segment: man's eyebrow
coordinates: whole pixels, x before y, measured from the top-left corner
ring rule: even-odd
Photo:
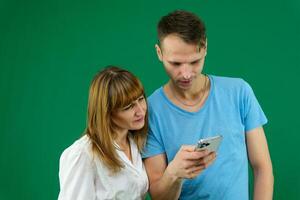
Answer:
[[[197,62],[201,60],[203,58],[198,58],[190,62],[191,63]]]
[[[180,59],[174,58],[170,58],[166,60],[169,62],[176,62],[181,63]]]
[[[182,62],[170,60],[167,62],[174,63],[180,63]]]
[[[181,64],[183,62],[171,60],[167,60],[167,62],[172,63],[177,63]],[[191,61],[189,63],[197,62],[201,60],[202,58],[203,57],[199,58],[198,58]]]

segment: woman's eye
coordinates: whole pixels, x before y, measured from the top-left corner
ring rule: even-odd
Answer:
[[[132,108],[134,106],[131,104],[123,108],[123,110],[128,110]]]
[[[141,97],[137,100],[141,101],[145,99],[143,95],[142,97]]]

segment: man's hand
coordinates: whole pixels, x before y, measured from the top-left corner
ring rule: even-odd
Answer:
[[[216,157],[216,153],[210,153],[206,150],[200,151],[195,151],[195,146],[182,146],[177,153],[172,161],[171,161],[168,166],[166,154],[161,154],[145,159],[144,161],[150,184],[150,188],[149,189],[152,199],[161,199],[165,200],[174,199],[178,199],[181,192],[182,182],[183,178],[191,179],[197,176],[206,168],[213,163]]]
[[[190,179],[194,178],[200,174],[203,170],[213,163],[216,157],[216,153],[214,152],[209,153],[207,150],[199,151],[195,151],[195,146],[187,146],[183,145],[177,153],[173,160],[170,162],[166,170],[167,174],[168,173],[175,178],[186,178]]]

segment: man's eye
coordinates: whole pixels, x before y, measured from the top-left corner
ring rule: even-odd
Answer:
[[[181,63],[175,62],[170,63],[174,66],[180,66]]]
[[[191,63],[193,65],[198,64],[200,60],[198,60]]]

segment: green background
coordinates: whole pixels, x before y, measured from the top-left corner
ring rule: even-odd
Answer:
[[[105,1],[95,0],[76,1],[34,0],[0,0],[0,87],[1,91],[0,106],[0,163],[0,199],[52,200],[57,198],[59,190],[58,170],[59,158],[62,151],[81,135],[85,127],[87,98],[89,84],[94,74],[100,69],[109,64],[121,66],[135,73],[142,81],[148,95],[167,81],[167,77],[155,54],[154,45],[156,41],[156,24],[160,17],[175,9],[185,9],[197,13],[206,22],[208,38],[208,50],[205,73],[226,76],[241,77],[250,83],[270,122],[265,127],[274,168],[275,182],[274,199],[300,199],[300,157],[298,153],[300,135],[297,126],[299,119],[299,100],[300,11],[300,0],[253,0],[249,1],[231,0],[184,0],[180,1],[160,0]]]

